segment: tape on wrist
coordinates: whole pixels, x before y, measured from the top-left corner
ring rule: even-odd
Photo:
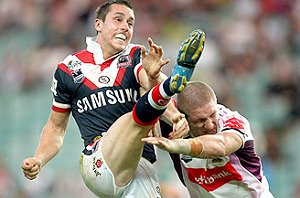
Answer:
[[[189,155],[193,157],[200,157],[204,149],[204,145],[202,143],[199,139],[195,140],[196,139],[191,139],[189,140],[190,146],[191,148],[190,153]]]

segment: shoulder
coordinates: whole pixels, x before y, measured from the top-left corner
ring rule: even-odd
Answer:
[[[221,104],[218,104],[217,107],[219,116],[219,120],[223,123],[226,123],[230,121],[231,120],[235,120],[239,121],[245,125],[250,125],[249,121],[237,111],[232,110],[228,108]]]
[[[130,48],[133,49],[131,48],[140,49],[142,45],[138,44],[130,43],[129,45],[128,43],[128,48]]]
[[[73,54],[72,53],[72,57],[75,61],[75,59],[82,61],[80,62],[95,64],[94,55],[93,53],[88,51],[89,50],[84,50],[77,52]]]
[[[141,45],[135,44],[131,44],[133,43],[129,44],[125,50],[126,55],[127,54],[129,54],[133,55],[138,53],[140,56],[141,49]]]
[[[132,66],[139,67],[141,66],[141,46],[136,44],[129,44],[124,51],[120,54],[119,61],[119,62],[123,62],[125,61],[130,62],[131,65],[132,63]]]
[[[235,111],[231,110],[223,105],[219,104],[218,103],[219,122],[219,130],[220,132],[225,131],[231,130],[231,129],[235,131],[239,134],[243,134],[245,141],[247,140],[251,140],[253,139],[253,135],[252,135],[249,121],[237,111]]]

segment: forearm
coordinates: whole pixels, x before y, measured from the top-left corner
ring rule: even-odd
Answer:
[[[60,131],[64,129],[54,129],[52,126],[46,125],[42,131],[38,147],[37,148],[34,157],[38,159],[42,162],[42,166],[43,166],[57,154],[61,148],[63,144],[63,140],[64,136],[62,135],[56,135],[59,134],[64,134],[64,131]],[[57,130],[59,131],[54,131]]]
[[[158,76],[154,78],[153,78],[150,76],[148,76],[148,85],[149,89],[150,89],[158,84],[162,82],[166,79],[167,79],[167,77],[164,73],[160,72]]]
[[[221,157],[225,156],[224,150],[218,145],[214,143],[213,142],[213,146],[209,146],[205,147],[205,146],[200,138],[192,138],[190,139],[174,139],[172,143],[175,149],[174,148],[172,152],[191,156],[193,157],[207,159]],[[206,145],[210,145],[207,142],[206,143]]]
[[[203,154],[204,148],[204,146],[201,140],[197,139],[198,140],[194,139],[190,138],[192,139],[173,139],[170,145],[171,151],[173,153],[178,153],[191,156],[194,157],[199,157]]]
[[[221,135],[208,135],[200,136],[195,138],[184,140],[186,141],[183,146],[181,144],[181,148],[185,153],[183,154],[191,155],[189,156],[206,159],[210,159],[227,156],[228,155],[234,152],[239,149],[242,145],[242,141],[240,137],[235,134],[225,133]],[[176,140],[179,141],[181,140]]]
[[[140,83],[143,90],[147,91],[149,90],[158,84],[162,82],[166,79],[167,79],[167,76],[161,72],[159,72],[159,73],[155,78],[148,75],[144,69],[142,69],[139,74]]]

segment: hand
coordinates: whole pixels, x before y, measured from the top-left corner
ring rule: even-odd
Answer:
[[[146,143],[152,144],[156,146],[161,149],[171,153],[176,153],[178,149],[176,145],[178,145],[173,141],[175,140],[170,140],[166,138],[162,137],[147,137],[140,139],[144,142],[148,142]]]
[[[147,51],[146,53],[146,49],[143,45],[141,48],[142,60],[143,69],[144,68],[147,74],[149,79],[155,80],[159,78],[162,67],[170,62],[170,60],[169,59],[165,60],[162,60],[163,52],[163,51],[162,47],[155,44],[151,38],[148,38],[148,43],[150,48],[148,53]]]
[[[190,129],[187,121],[184,114],[180,113],[176,113],[172,118],[173,126],[173,130],[169,135],[170,139],[173,139],[182,138],[188,135]]]
[[[24,176],[30,180],[32,180],[36,178],[41,169],[42,162],[39,160],[33,157],[29,157],[31,158],[24,159],[22,163],[22,167],[24,175]]]

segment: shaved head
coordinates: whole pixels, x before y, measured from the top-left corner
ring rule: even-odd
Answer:
[[[190,110],[194,109],[197,107],[202,107],[206,104],[212,101],[217,102],[217,100],[216,96],[214,92],[210,86],[202,82],[198,81],[190,81],[184,91],[177,95],[177,106],[180,111],[184,113],[190,112]]]

